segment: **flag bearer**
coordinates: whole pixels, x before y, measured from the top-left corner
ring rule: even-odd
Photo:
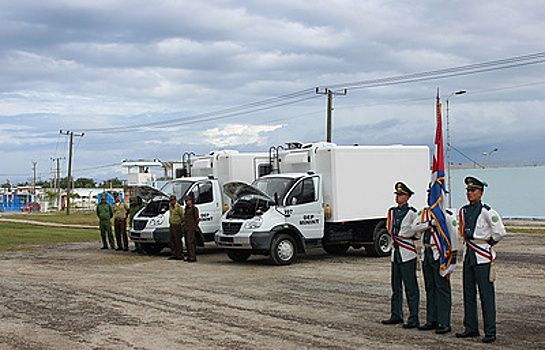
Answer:
[[[465,244],[464,255],[463,278],[464,313],[464,331],[456,334],[458,338],[478,337],[479,333],[477,303],[477,287],[478,285],[483,315],[485,337],[481,340],[485,343],[490,343],[496,341],[496,315],[494,281],[495,277],[493,264],[496,254],[492,247],[502,239],[506,234],[504,226],[498,213],[487,205],[481,202],[486,183],[472,176],[467,176],[464,181],[466,185],[466,193],[469,203],[459,210],[459,228]]]
[[[456,218],[450,210],[446,209],[444,213],[446,221],[446,230],[438,227],[429,208],[425,208],[419,214],[421,223],[429,223],[430,227],[426,230],[422,236],[423,251],[422,258],[422,270],[425,282],[426,300],[426,323],[418,327],[419,330],[434,330],[438,334],[443,334],[451,332],[451,309],[452,303],[451,296],[450,275],[454,269],[456,262],[458,232]],[[440,242],[440,235],[445,235],[442,237],[450,243],[450,250],[448,250],[448,266],[441,267],[441,263],[440,254],[444,254]]]
[[[417,250],[413,240],[419,239],[420,232],[416,230],[414,225],[418,218],[416,209],[408,204],[408,200],[415,193],[403,183],[398,181],[395,186],[395,199],[397,206],[389,209],[388,214],[388,231],[392,236],[393,246],[391,258],[391,284],[392,288],[391,307],[391,315],[389,319],[381,321],[384,324],[398,324],[403,322],[403,285],[404,285],[410,313],[408,320],[403,324],[403,328],[416,328],[419,324],[419,292],[416,275],[417,257]]]

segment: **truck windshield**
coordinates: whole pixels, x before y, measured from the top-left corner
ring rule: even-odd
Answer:
[[[254,181],[252,185],[267,194],[272,198],[277,194],[280,201],[282,200],[287,191],[292,185],[296,179],[291,178],[281,177],[268,177],[266,178],[261,178]]]
[[[165,184],[160,190],[170,195],[172,194],[176,196],[179,203],[183,197],[191,186],[192,186],[194,182],[192,181],[182,181],[179,180],[175,181],[170,181]]]

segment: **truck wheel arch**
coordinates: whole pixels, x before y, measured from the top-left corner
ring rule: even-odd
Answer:
[[[372,256],[381,257],[387,256],[390,254],[392,247],[392,241],[391,237],[388,232],[386,226],[386,222],[383,220],[376,224],[373,233],[373,242],[369,245],[365,245],[365,248],[368,254]]]

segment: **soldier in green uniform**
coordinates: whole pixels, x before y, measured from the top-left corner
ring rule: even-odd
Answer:
[[[135,215],[145,206],[141,197],[139,196],[132,196],[130,200],[129,213],[129,230],[132,226],[132,223]],[[130,252],[140,252],[141,250],[139,244],[135,242],[135,248]]]
[[[398,206],[388,209],[388,230],[392,237],[393,242],[393,246],[391,258],[391,285],[392,289],[391,306],[391,315],[389,319],[381,321],[384,324],[398,324],[403,322],[403,287],[404,285],[410,313],[410,315],[407,322],[403,324],[403,328],[416,328],[419,324],[419,292],[416,275],[417,257],[417,249],[413,241],[420,238],[420,232],[416,230],[415,223],[418,219],[417,210],[408,204],[408,200],[415,193],[403,183],[398,182],[395,186],[395,199]]]
[[[98,204],[96,209],[96,213],[99,219],[99,225],[101,234],[102,244],[102,249],[108,249],[108,241],[111,249],[115,249],[114,244],[113,233],[112,235],[111,219],[113,216],[113,210],[111,205],[106,202],[106,193],[102,193],[100,203]]]
[[[494,284],[495,276],[493,264],[496,254],[492,247],[502,239],[506,233],[502,220],[497,212],[481,201],[486,183],[472,176],[467,176],[464,181],[466,185],[466,192],[469,203],[459,210],[459,228],[465,244],[463,269],[464,331],[456,334],[458,338],[478,337],[479,333],[477,303],[477,286],[478,286],[483,315],[485,337],[481,340],[485,343],[490,343],[496,341],[496,313]]]
[[[185,220],[185,216],[183,207],[178,204],[175,195],[170,195],[169,212],[169,236],[171,251],[171,255],[168,260],[183,260],[182,242],[183,230],[182,224],[183,224]]]
[[[128,251],[128,239],[126,227],[127,227],[127,218],[129,211],[129,207],[126,203],[121,201],[119,193],[115,193],[114,196],[115,202],[113,206],[114,216],[114,225],[115,233],[117,244],[117,251]]]
[[[429,208],[425,208],[419,214],[421,223],[429,227],[422,236],[423,249],[422,262],[422,270],[425,282],[426,300],[426,323],[418,327],[419,330],[434,330],[438,334],[443,334],[451,332],[451,308],[452,304],[451,293],[450,276],[456,263],[457,243],[458,237],[457,222],[455,217],[451,211],[446,208],[445,213],[448,232],[443,233],[448,236],[451,246],[452,260],[450,269],[443,274],[440,268],[440,250],[438,232],[437,227],[433,225],[434,221],[431,217]]]
[[[200,220],[198,208],[192,203],[192,199],[189,195],[184,197],[186,203],[185,212],[185,239],[188,257],[187,262],[196,262],[196,237],[199,221]]]

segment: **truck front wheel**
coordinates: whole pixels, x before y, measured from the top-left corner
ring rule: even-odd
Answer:
[[[323,248],[327,253],[334,254],[344,254],[349,249],[350,245],[351,244],[336,244],[334,245],[324,245]]]
[[[158,244],[141,243],[140,246],[143,251],[147,254],[152,255],[158,255],[162,251],[164,247],[162,245]]]
[[[279,234],[273,239],[271,247],[270,256],[273,261],[278,265],[287,265],[291,264],[294,260],[296,255],[296,244],[294,238],[287,234]]]
[[[380,224],[375,227],[373,238],[373,243],[370,245],[366,245],[365,248],[368,254],[372,256],[383,257],[389,255],[391,251],[392,247],[392,240],[391,236],[387,231],[385,225],[380,225]]]
[[[235,262],[243,262],[247,260],[251,255],[251,253],[249,252],[240,251],[232,250],[227,250],[227,254],[230,259]]]

